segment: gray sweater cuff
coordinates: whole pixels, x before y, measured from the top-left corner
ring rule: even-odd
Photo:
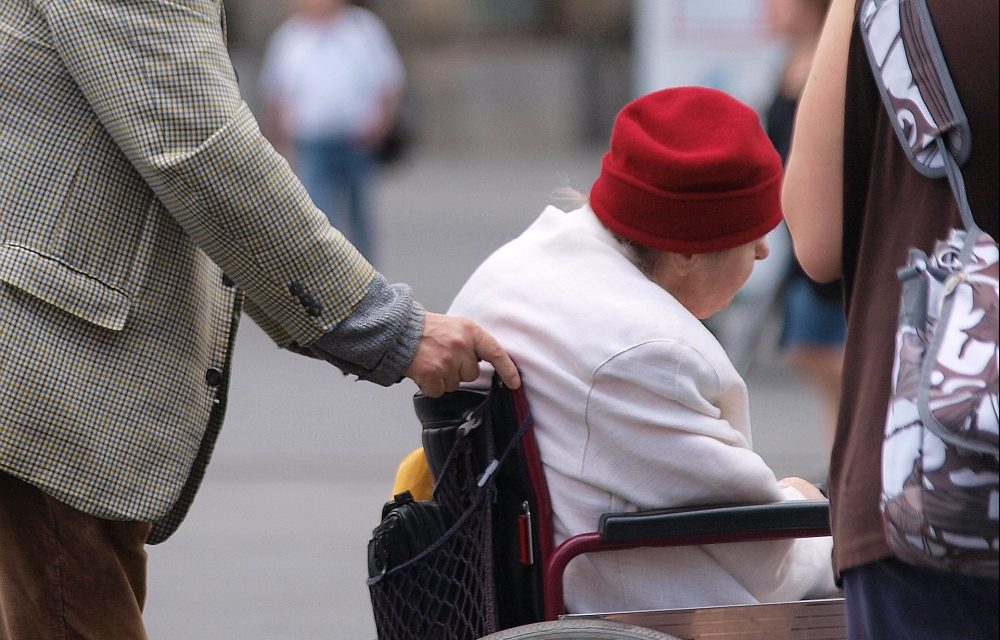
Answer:
[[[423,331],[424,308],[413,299],[410,287],[404,284],[389,285],[382,275],[377,275],[350,315],[333,329],[306,347],[312,354],[333,364],[347,374],[357,375],[360,379],[386,386],[399,382],[414,356]]]

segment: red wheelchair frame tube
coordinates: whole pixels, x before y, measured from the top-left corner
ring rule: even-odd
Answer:
[[[647,547],[670,547],[796,538],[818,537],[830,534],[829,527],[806,527],[792,529],[759,531],[740,531],[692,535],[614,543],[604,541],[599,532],[585,533],[567,539],[555,549],[545,564],[543,571],[544,620],[556,620],[565,611],[563,577],[566,568],[571,560],[582,554]]]

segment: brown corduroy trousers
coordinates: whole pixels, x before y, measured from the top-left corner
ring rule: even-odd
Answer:
[[[151,527],[148,523],[111,521],[84,514],[54,499],[33,486],[0,471],[0,640],[67,640],[86,639],[143,640],[147,638],[141,618],[146,589],[146,554],[144,544]]]

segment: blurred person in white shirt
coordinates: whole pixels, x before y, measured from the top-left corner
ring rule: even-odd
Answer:
[[[374,153],[392,128],[404,89],[405,69],[384,23],[372,12],[343,0],[292,0],[293,11],[272,36],[265,51],[259,83],[265,100],[267,132],[276,148],[289,159],[313,199],[334,225],[372,262],[376,256],[371,209],[371,186],[376,165]]]

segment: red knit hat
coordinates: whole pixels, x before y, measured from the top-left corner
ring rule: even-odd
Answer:
[[[724,250],[756,240],[777,226],[782,217],[780,203],[781,159],[762,128],[757,114],[749,107],[721,91],[699,87],[681,87],[657,91],[630,102],[617,115],[611,136],[610,149],[604,156],[601,173],[591,188],[590,201],[593,210],[609,231],[646,248],[681,253],[704,253]]]

